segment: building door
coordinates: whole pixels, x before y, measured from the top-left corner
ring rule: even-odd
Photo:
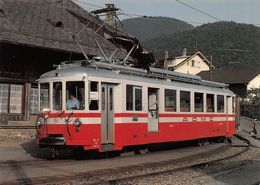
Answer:
[[[153,88],[148,88],[148,131],[151,132],[157,132],[158,130],[158,122],[159,122],[158,118],[159,108],[158,99],[158,95],[159,89]]]
[[[101,106],[102,112],[102,119],[101,134],[101,138],[102,144],[110,144],[114,142],[114,121],[113,117],[114,111],[114,86],[111,84],[102,84],[101,88],[102,90],[102,108]]]

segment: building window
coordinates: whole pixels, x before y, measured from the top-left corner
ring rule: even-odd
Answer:
[[[195,112],[203,112],[204,111],[203,108],[203,93],[194,93],[194,102],[195,110],[194,108]]]
[[[74,82],[67,82],[66,85],[66,109],[69,110],[73,109],[74,110],[84,110],[85,108],[85,83],[82,81],[76,81]]]
[[[183,112],[190,112],[190,92],[186,91],[180,91],[180,111]]]
[[[176,112],[176,90],[173,90],[165,89],[165,111],[168,112],[166,111],[172,112]]]
[[[217,95],[217,112],[222,113],[224,113],[224,96],[222,95]]]
[[[10,108],[9,112],[12,113],[17,113],[21,114],[22,112],[22,108],[23,102],[22,104],[23,92],[23,86],[21,85],[10,85],[10,105],[9,110]]]
[[[89,87],[89,110],[99,110],[99,100],[98,87],[99,83],[97,82],[91,81]]]
[[[142,109],[142,88],[137,86],[127,85],[126,86],[126,110],[130,110],[141,111]]]
[[[195,65],[195,60],[190,61],[192,62],[192,67],[196,66]]]
[[[207,112],[215,112],[214,107],[214,94],[207,94]]]
[[[7,113],[8,111],[8,103],[9,85],[7,84],[0,84],[0,113]]]
[[[39,112],[39,108],[38,101],[39,103],[38,98],[38,92],[39,94],[38,88],[31,88],[30,99],[30,113],[33,114],[38,114]]]
[[[62,110],[62,83],[60,82],[54,82],[53,85],[53,96],[52,94],[53,100],[53,110]]]

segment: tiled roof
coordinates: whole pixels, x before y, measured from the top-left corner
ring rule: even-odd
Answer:
[[[242,69],[224,70],[213,70],[212,73],[212,81],[214,81],[229,84],[247,83],[249,82],[258,75],[260,74],[260,68],[258,67],[259,68]],[[203,71],[199,73],[198,76],[202,76],[200,77],[205,80],[210,80],[210,72],[208,71]]]
[[[68,10],[75,12],[85,17],[93,16],[87,12],[70,0],[0,0],[0,42],[19,44],[35,47],[40,47],[58,50],[77,52],[80,53],[80,51],[70,36],[80,31],[85,25],[72,15]],[[101,54],[93,38],[94,31],[90,29],[86,29],[77,37],[84,50],[89,55],[101,55]],[[99,35],[96,35],[98,41],[108,56],[115,50],[115,46],[107,40]]]

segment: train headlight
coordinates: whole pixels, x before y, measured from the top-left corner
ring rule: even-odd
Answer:
[[[79,127],[82,123],[81,122],[79,119],[80,118],[76,118],[74,121],[74,125],[75,127]]]
[[[48,119],[48,115],[46,115],[48,114],[44,115],[44,119]]]
[[[38,127],[44,122],[43,118],[39,118],[37,119],[35,125],[36,123],[36,127]]]

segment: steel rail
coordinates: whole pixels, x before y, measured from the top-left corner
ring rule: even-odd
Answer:
[[[22,126],[18,125],[20,126],[5,125],[0,125],[0,129],[35,129],[35,126],[28,125]]]

